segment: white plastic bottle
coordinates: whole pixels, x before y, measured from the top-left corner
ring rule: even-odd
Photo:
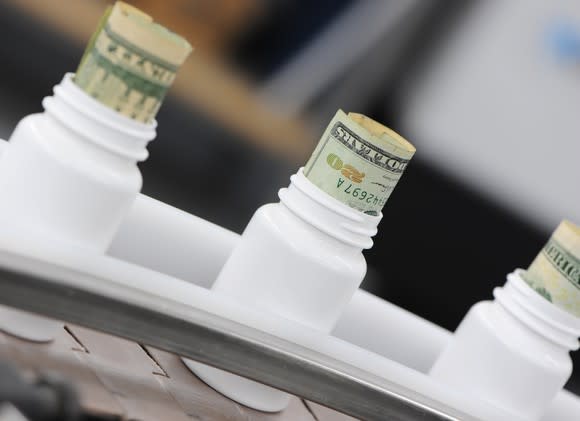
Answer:
[[[568,352],[579,349],[580,319],[545,300],[521,278],[521,270],[508,275],[506,285],[494,290],[495,300],[481,302],[473,306],[462,321],[451,340],[431,368],[430,375],[437,380],[458,390],[462,390],[518,416],[531,420],[540,419],[572,373],[572,363]]]
[[[382,216],[367,215],[342,203],[321,191],[306,178],[300,169],[291,179],[290,187],[279,190],[280,202],[263,206],[257,210],[242,235],[242,239],[229,258],[213,286],[214,292],[235,297],[245,304],[268,313],[275,313],[325,333],[329,332],[359,286],[366,272],[366,263],[361,251],[372,246],[372,240]],[[265,411],[279,411],[287,405],[289,398],[287,394],[271,388],[186,359],[186,364],[200,377],[211,386],[242,404]]]
[[[140,194],[122,224],[109,251],[112,256],[206,287],[211,285],[228,257],[241,239],[239,235],[209,222],[146,196]],[[427,373],[440,353],[452,338],[452,334],[440,327],[369,293],[359,289],[353,296],[333,330],[332,335],[386,358],[404,365],[421,373]],[[541,421],[576,421],[580,412],[580,397],[562,389],[556,396],[542,417]]]
[[[74,83],[72,74],[67,74],[54,89],[54,95],[43,99],[44,112],[27,116],[18,123],[0,158],[0,232],[13,231],[37,243],[43,243],[50,247],[57,247],[61,243],[67,243],[91,253],[104,253],[109,246],[122,220],[141,189],[142,178],[136,163],[148,157],[146,146],[156,135],[156,122],[142,123],[121,115],[89,96]],[[0,311],[0,323],[3,330],[34,341],[46,341],[52,339],[54,330],[61,326],[57,322],[2,307]]]

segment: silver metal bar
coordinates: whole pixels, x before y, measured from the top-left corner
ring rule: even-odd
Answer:
[[[334,359],[326,357],[269,334],[241,325],[232,327],[235,323],[200,310],[192,309],[186,321],[161,310],[163,306],[149,306],[146,300],[131,300],[115,298],[56,280],[59,272],[52,269],[50,264],[34,261],[35,273],[45,268],[46,277],[18,269],[0,267],[0,303],[77,324],[171,352],[272,386],[363,420],[464,420],[472,418],[443,406],[436,408],[426,398],[408,391],[401,392],[395,385],[391,388],[376,384],[370,374]]]

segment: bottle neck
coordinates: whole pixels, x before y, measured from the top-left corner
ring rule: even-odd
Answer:
[[[382,218],[382,214],[378,216],[367,215],[340,202],[318,188],[305,177],[301,168],[290,178],[291,182],[288,188],[284,188],[279,191],[279,196],[282,204],[286,206],[291,212],[310,225],[342,243],[359,250],[371,248],[373,244],[372,238],[377,232],[377,226]]]
[[[148,158],[147,144],[156,137],[156,121],[146,124],[128,118],[105,106],[87,94],[74,83],[72,73],[67,73],[59,85],[54,86],[54,95],[44,98],[43,103],[45,114],[64,129],[73,133],[77,148],[86,145],[87,149],[93,149],[90,153],[108,157],[112,160],[135,164],[136,162],[143,161]]]
[[[580,319],[556,306],[541,296],[528,285],[521,277],[521,270],[517,270],[507,276],[508,281],[505,285],[494,289],[495,302],[504,310],[543,339],[556,346],[566,351],[577,350],[580,346],[578,339],[580,335]]]

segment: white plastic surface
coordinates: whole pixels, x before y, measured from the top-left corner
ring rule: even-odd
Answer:
[[[572,372],[572,362],[569,355],[570,348],[577,349],[580,332],[580,320],[554,306],[534,292],[521,278],[517,271],[508,276],[508,281],[504,287],[495,289],[495,302],[485,301],[474,305],[459,326],[450,342],[440,355],[429,373],[433,378],[458,390],[487,401],[493,405],[529,420],[539,419],[562,388]]]
[[[334,199],[313,185],[302,173],[301,168],[291,179],[290,186],[279,191],[280,202],[263,206],[256,211],[212,287],[215,293],[233,298],[266,314],[275,314],[325,333],[329,332],[361,283],[366,271],[366,264],[361,250],[372,246],[371,237],[376,234],[378,224],[382,216],[376,217],[364,214]],[[279,411],[287,406],[290,397],[284,393],[192,361],[185,363],[200,377],[218,391],[237,401],[253,408],[265,411]]]
[[[140,194],[130,208],[111,244],[108,254],[193,283],[208,288],[212,285],[240,236],[233,232],[147,196]]]
[[[552,345],[563,348],[566,352],[570,350],[575,351],[580,347],[580,318],[562,309],[548,301],[531,288],[522,278],[522,270],[517,270],[507,276],[508,282],[501,288],[494,288],[495,301],[499,303],[501,307],[533,332],[541,337]]]
[[[38,259],[53,262],[68,268],[75,268],[79,273],[97,274],[112,282],[121,284],[149,294],[170,297],[176,301],[176,313],[182,312],[182,317],[187,317],[186,308],[190,305],[230,317],[235,320],[275,333],[301,344],[308,344],[313,349],[336,356],[354,365],[379,374],[450,405],[485,419],[501,419],[507,415],[424,378],[418,373],[347,343],[325,336],[321,339],[320,333],[273,316],[266,320],[261,313],[248,309],[239,308],[238,303],[231,303],[227,300],[172,278],[107,257],[71,248],[67,245],[46,247],[38,243],[30,244],[29,239],[7,233],[0,240],[1,249],[35,255]],[[114,243],[111,252],[126,253],[130,259],[145,266],[172,267],[167,261],[169,255],[178,263],[183,256],[190,258],[179,266],[186,278],[193,282],[210,279],[219,269],[239,238],[236,234],[149,198],[143,196],[136,202]],[[361,346],[404,363],[421,371],[432,361],[449,336],[448,332],[367,293],[358,291],[337,325],[336,334]],[[542,420],[575,421],[580,410],[580,398],[563,391],[558,393]],[[148,242],[136,248],[134,242],[148,234],[154,238],[168,231],[173,232],[165,238],[170,243]],[[187,247],[191,254],[185,252],[178,257],[160,252],[173,243]],[[359,329],[366,322],[380,320],[395,320],[373,329]],[[425,339],[423,346],[417,346],[416,338],[424,335]],[[165,221],[167,230],[158,228],[159,221]],[[5,149],[6,143],[0,140],[0,152]],[[76,275],[74,279],[82,284],[82,278]],[[39,337],[47,332],[36,332]],[[208,244],[207,238],[216,239]],[[141,216],[139,220],[132,218],[136,215]],[[382,330],[383,336],[375,335]],[[146,257],[147,261],[138,261]]]
[[[378,232],[377,227],[382,218],[382,214],[375,216],[365,214],[348,206],[323,192],[306,178],[303,173],[303,168],[300,168],[297,173],[290,177],[291,182],[289,188],[284,188],[279,191],[280,202],[302,221],[308,224],[309,232],[313,228],[327,235],[341,243],[352,247],[356,250],[369,249],[373,246],[372,237]],[[321,236],[316,234],[317,238]]]
[[[116,256],[118,252],[127,260],[139,265],[163,272],[168,258],[164,250],[176,250],[179,254],[168,259],[187,259],[179,264],[183,280],[193,283],[201,283],[205,286],[208,279],[215,277],[240,239],[239,235],[181,211],[164,203],[141,196],[127,216],[115,240],[111,253]],[[333,331],[334,336],[363,349],[371,351],[374,358],[383,357],[402,364],[421,373],[427,373],[441,352],[452,338],[452,333],[434,324],[362,290],[358,290],[339,319]],[[580,410],[580,397],[565,391],[560,391],[551,403],[541,421],[577,421]],[[167,227],[167,233],[157,227]],[[373,372],[379,373],[378,367],[372,368]],[[173,219],[179,219],[179,224],[172,223]],[[185,254],[178,251],[185,248]],[[149,241],[141,242],[144,238]]]
[[[62,243],[73,245],[90,253],[102,254],[108,247],[122,220],[141,188],[142,179],[136,163],[147,158],[146,144],[155,137],[156,123],[144,124],[120,115],[89,96],[74,84],[70,73],[54,89],[54,95],[43,99],[44,112],[24,117],[17,125],[7,144],[3,144],[0,160],[0,236],[12,233],[55,247]],[[8,308],[0,308],[0,326],[3,330],[32,341],[49,341],[54,332],[61,327],[61,323],[18,312]]]
[[[579,419],[580,409],[580,397],[577,396],[565,390],[558,392],[555,398],[550,404],[548,408],[541,418],[542,421],[576,421]]]
[[[273,313],[328,333],[362,281],[366,271],[366,263],[362,254],[362,248],[372,246],[371,236],[375,234],[380,217],[368,216],[337,201],[317,188],[300,171],[292,177],[290,187],[280,191],[280,203],[264,205],[257,210],[245,230],[240,241],[227,260],[212,287],[215,292],[233,297],[266,313]]]
[[[406,389],[428,397],[435,401],[484,420],[497,420],[506,419],[506,413],[474,398],[440,384],[424,374],[312,328],[272,314],[265,317],[264,313],[229,298],[193,284],[107,256],[103,256],[65,245],[52,247],[30,241],[20,236],[0,236],[0,265],[24,270],[74,285],[89,291],[133,302],[138,299],[141,304],[160,309],[185,320],[190,320],[191,309],[195,308],[231,320],[234,325],[241,324],[260,330],[296,344],[303,349],[322,354],[367,372],[376,385],[386,384],[389,388]],[[49,274],[44,267],[36,267],[33,261],[21,259],[21,254],[32,257],[38,261],[49,262],[55,268]],[[522,419],[511,418],[516,421]]]
[[[440,352],[447,344],[451,336],[450,332],[418,316],[376,296],[363,290],[358,290],[349,303],[332,331],[333,335],[368,350],[424,373],[428,372]]]
[[[212,285],[231,252],[241,239],[240,235],[164,203],[141,194],[134,203],[115,237],[108,253],[112,256],[208,288]],[[450,332],[432,323],[362,290],[357,290],[345,308],[333,330],[333,335],[417,370],[426,373],[449,340]]]
[[[4,331],[14,336],[40,343],[45,342],[50,342],[54,337],[55,331],[63,326],[58,322],[47,318],[39,317],[35,315],[4,306],[0,306],[0,323]],[[0,138],[0,156],[8,146],[8,142]]]
[[[18,123],[0,159],[0,232],[10,229],[28,235],[35,235],[37,241],[58,242],[65,241],[96,252],[104,252],[109,245],[121,221],[141,188],[142,179],[135,162],[147,158],[146,143],[155,136],[155,123],[146,125],[122,116],[106,107],[84,93],[72,82],[72,75],[68,74],[54,90],[54,95],[43,100],[45,112],[27,116]]]

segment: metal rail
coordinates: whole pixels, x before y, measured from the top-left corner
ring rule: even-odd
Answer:
[[[408,391],[401,392],[395,385],[391,388],[376,384],[371,374],[337,360],[261,331],[247,327],[198,309],[188,310],[188,321],[161,310],[163,306],[149,304],[136,293],[134,298],[113,298],[58,280],[59,272],[51,264],[33,261],[34,272],[44,271],[47,275],[40,276],[20,268],[26,267],[26,260],[19,257],[18,269],[0,266],[0,303],[77,324],[171,352],[260,382],[364,420],[463,420],[472,418],[442,405],[437,408],[424,396]],[[94,278],[95,285],[105,280]]]

